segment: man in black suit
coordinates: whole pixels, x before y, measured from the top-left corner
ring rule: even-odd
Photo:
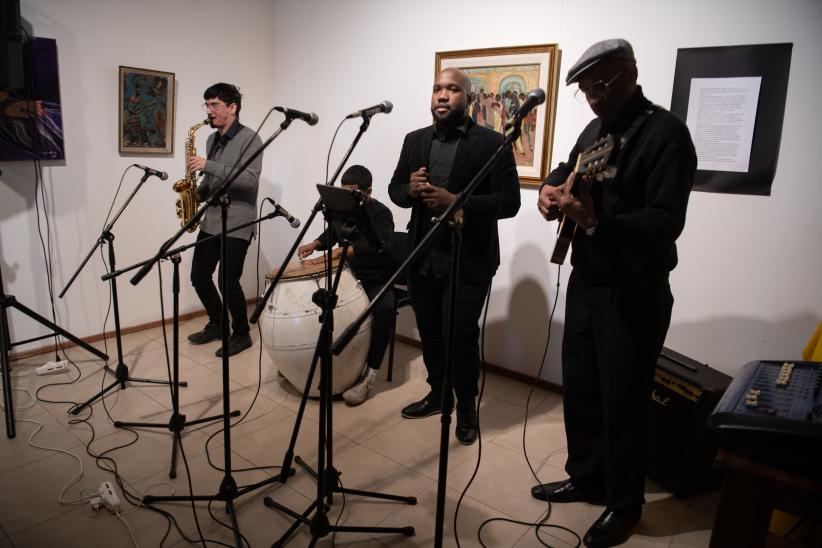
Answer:
[[[471,84],[466,74],[456,68],[442,70],[436,77],[431,98],[431,110],[434,124],[407,134],[388,190],[394,204],[413,210],[409,226],[409,245],[417,245],[432,227],[431,219],[444,211],[456,198],[502,143],[503,137],[494,131],[478,126],[467,114],[467,99]],[[453,366],[449,380],[457,397],[457,439],[464,444],[472,444],[477,438],[477,413],[475,400],[479,367],[479,317],[499,262],[498,219],[513,217],[520,207],[519,183],[513,153],[508,147],[462,209],[464,221],[457,291]],[[420,336],[431,392],[422,399],[405,407],[401,414],[407,418],[423,418],[441,412],[439,395],[445,381],[444,376],[449,280],[451,259],[450,232],[446,230],[440,233],[427,250],[414,264],[408,274],[408,286]],[[451,407],[454,395],[447,392],[445,404]]]

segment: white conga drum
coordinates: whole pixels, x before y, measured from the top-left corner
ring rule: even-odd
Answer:
[[[297,261],[289,264],[267,303],[260,320],[262,343],[280,373],[301,393],[304,389],[319,334],[321,309],[311,301],[314,292],[325,287],[325,265]],[[339,394],[354,384],[359,378],[368,353],[371,333],[371,317],[363,323],[350,343],[339,356],[333,356],[332,386],[334,394]],[[348,267],[344,265],[337,293],[338,299],[334,314],[334,339],[370,304],[367,295]],[[319,397],[320,366],[318,362],[309,393],[311,397]],[[269,283],[276,275],[276,270],[265,276]],[[333,263],[335,276],[340,264],[338,260]]]

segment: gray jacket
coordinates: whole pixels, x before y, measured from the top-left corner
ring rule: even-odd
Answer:
[[[226,134],[229,138],[223,147],[210,154],[217,132],[208,136],[207,149],[211,158],[206,161],[203,179],[198,186],[198,194],[203,202],[228,178],[234,167],[239,168],[262,144],[261,138],[250,129],[238,123],[236,131],[233,126]],[[228,229],[255,220],[259,179],[262,167],[262,153],[234,180],[227,192],[231,200],[227,218]],[[199,230],[210,234],[217,234],[221,232],[221,207],[211,207],[205,214]],[[256,232],[256,224],[231,233],[228,236],[250,240]],[[241,152],[246,149],[241,159]]]

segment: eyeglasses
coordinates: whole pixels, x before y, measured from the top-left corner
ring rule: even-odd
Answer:
[[[202,109],[207,112],[210,110],[214,112],[218,112],[228,105],[220,101],[214,101],[212,102],[207,102],[202,104]]]
[[[610,91],[610,86],[623,74],[624,70],[621,70],[612,78],[607,82],[600,80],[594,82],[586,89],[579,87],[574,92],[574,98],[578,101],[583,103],[587,102],[587,97],[595,97],[601,99],[603,99],[609,95]]]

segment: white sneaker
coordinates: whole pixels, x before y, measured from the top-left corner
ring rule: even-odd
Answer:
[[[343,392],[343,398],[348,405],[356,406],[364,402],[369,396],[373,390],[376,380],[376,376],[366,375],[360,382]]]

